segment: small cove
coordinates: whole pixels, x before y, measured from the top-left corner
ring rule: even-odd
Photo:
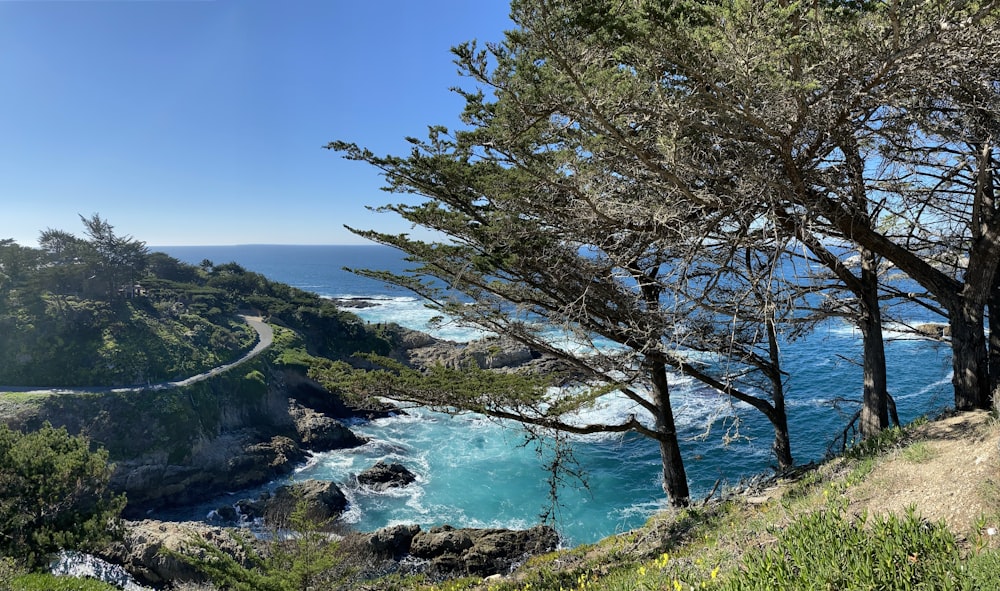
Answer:
[[[344,488],[352,504],[346,520],[358,529],[369,530],[399,523],[417,523],[425,527],[448,523],[457,527],[526,527],[537,523],[540,515],[552,508],[545,467],[552,452],[527,444],[519,427],[472,415],[451,416],[415,409],[406,415],[352,425],[352,429],[372,440],[361,448],[318,454],[290,479],[320,478],[334,480]],[[434,314],[405,291],[343,271],[343,266],[403,271],[408,265],[394,250],[379,246],[253,246],[223,247],[170,247],[158,249],[193,265],[206,258],[219,263],[232,261],[271,278],[330,298],[365,298],[375,305],[351,310],[370,323],[394,322],[447,339],[461,342],[480,336],[474,331],[447,324],[429,330],[427,323]],[[587,489],[571,479],[560,489],[555,524],[568,546],[588,542],[641,525],[664,501],[659,479],[660,461],[656,445],[638,436],[592,437],[574,439],[574,455],[586,475]],[[820,459],[855,407],[833,401],[859,397],[861,369],[854,363],[860,339],[851,326],[841,321],[829,321],[808,335],[785,346],[783,364],[790,375],[787,384],[792,445],[797,464]],[[718,480],[728,484],[770,470],[770,427],[760,415],[680,376],[674,378],[673,393],[692,492],[696,498],[708,494]],[[887,352],[890,392],[894,394],[903,422],[951,404],[949,348],[933,341],[908,338],[891,332]],[[376,494],[355,486],[353,476],[380,460],[402,463],[419,476],[413,485],[388,493]],[[613,398],[592,411],[594,418],[624,416],[633,410],[627,401]],[[204,518],[206,506],[193,509],[186,518]],[[733,429],[732,415],[741,417],[738,434]],[[727,446],[721,441],[726,434],[739,436]],[[240,499],[254,494],[241,492]]]

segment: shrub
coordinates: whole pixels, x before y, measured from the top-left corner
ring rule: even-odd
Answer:
[[[252,534],[244,533],[238,541],[246,558],[242,561],[199,537],[191,540],[195,552],[173,555],[198,569],[217,587],[237,591],[305,591],[313,589],[341,588],[350,570],[338,553],[339,544],[325,531],[327,524],[314,521],[307,516],[308,506],[301,498],[291,513],[286,529],[272,531],[264,540],[255,540]]]
[[[31,568],[44,564],[48,555],[62,549],[92,550],[109,541],[116,531],[114,525],[124,505],[124,497],[116,497],[107,490],[112,469],[107,462],[107,451],[91,452],[86,438],[69,435],[64,428],[56,429],[46,423],[40,430],[25,434],[0,424],[0,533],[0,555],[16,558]]]

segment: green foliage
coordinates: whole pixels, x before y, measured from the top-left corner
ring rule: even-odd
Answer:
[[[902,457],[912,463],[923,463],[933,458],[936,453],[931,447],[929,443],[925,441],[919,441],[908,446],[902,450]]]
[[[42,573],[30,573],[13,578],[7,587],[2,588],[12,591],[119,591],[118,587],[92,579],[63,576],[58,576]]]
[[[380,356],[364,356],[368,360],[385,368],[371,371],[356,370],[344,362],[319,361],[314,365],[309,375],[333,391],[345,392],[360,398],[383,396],[416,403],[446,411],[456,410],[478,412],[487,415],[546,425],[556,426],[555,421],[560,415],[593,401],[587,390],[577,398],[569,397],[556,401],[546,399],[546,390],[557,377],[552,375],[542,376],[484,370],[472,364],[458,369],[437,365],[422,371],[411,369],[398,362]]]
[[[964,564],[955,538],[943,524],[932,524],[920,519],[912,508],[902,517],[891,515],[872,519],[863,514],[852,521],[839,507],[804,515],[779,534],[777,544],[770,548],[749,553],[744,559],[744,572],[728,578],[722,588],[731,591],[819,589],[964,589],[979,588]]]
[[[307,517],[308,505],[300,499],[293,510],[286,528],[272,531],[265,541],[258,541],[249,534],[233,534],[242,537],[237,540],[246,560],[239,560],[219,548],[200,539],[191,539],[196,552],[176,555],[199,570],[219,589],[237,591],[304,591],[323,588],[335,588],[347,573],[338,552],[338,544],[323,530],[326,524],[314,522]]]
[[[136,386],[185,378],[233,360],[251,347],[256,336],[235,314],[249,307],[300,333],[304,340],[300,351],[291,351],[278,362],[307,369],[316,355],[345,359],[357,351],[387,355],[395,344],[393,331],[372,326],[317,295],[271,281],[234,263],[188,265],[163,253],[146,253],[144,243],[116,233],[109,223],[96,215],[84,219],[86,240],[60,230],[44,230],[40,239],[41,249],[22,247],[10,240],[0,240],[0,360],[0,384],[43,387]],[[130,298],[119,286],[141,284],[141,292]]]
[[[927,423],[927,417],[919,417],[904,427],[897,426],[881,431],[877,436],[859,441],[845,451],[844,457],[855,460],[878,456],[901,446],[914,429]]]
[[[0,366],[0,384],[43,386],[122,386],[161,382],[189,376],[234,359],[250,346],[255,335],[240,321],[229,316],[208,318],[191,314],[177,314],[138,299],[113,303],[69,297],[42,295],[35,306],[0,307],[0,326],[6,325],[9,331],[0,332],[0,356],[10,361]]]
[[[23,434],[0,424],[0,532],[0,554],[16,558],[31,566],[43,564],[48,554],[63,549],[90,550],[111,540],[115,532],[114,524],[124,505],[124,497],[114,497],[107,488],[111,472],[105,450],[90,451],[88,441],[82,437],[70,436],[64,428],[56,429],[47,424],[37,431]]]

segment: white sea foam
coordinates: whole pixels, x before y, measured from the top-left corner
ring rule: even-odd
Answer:
[[[930,393],[944,389],[951,384],[954,376],[954,372],[950,372],[945,378],[929,384],[918,390],[908,394],[893,395],[896,401],[910,399],[914,398],[918,399],[922,399]]]
[[[363,505],[359,500],[355,490],[345,487],[342,490],[348,502],[347,509],[341,514],[340,518],[344,523],[351,524],[356,524],[360,523],[364,515],[364,509]]]

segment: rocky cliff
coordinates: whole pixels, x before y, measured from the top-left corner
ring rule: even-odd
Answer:
[[[226,492],[263,484],[291,471],[306,458],[308,452],[357,446],[364,443],[337,418],[299,402],[299,391],[306,390],[305,400],[318,396],[300,375],[259,362],[193,386],[169,390],[94,394],[53,394],[29,404],[6,408],[7,422],[14,429],[31,430],[46,422],[89,437],[94,445],[105,447],[116,466],[111,485],[128,496],[127,515],[138,516],[150,509],[187,505]],[[350,416],[352,411],[344,406],[339,418]]]
[[[127,495],[129,503],[125,515],[139,517],[151,509],[188,505],[227,492],[263,484],[292,471],[311,452],[353,447],[365,443],[342,422],[347,418],[383,416],[392,411],[391,406],[362,410],[353,408],[305,376],[304,367],[275,363],[276,354],[262,357],[212,379],[182,388],[91,394],[51,394],[28,403],[2,405],[0,412],[13,429],[34,430],[45,422],[66,427],[70,433],[87,435],[95,446],[105,447],[116,467],[111,486]],[[393,326],[396,348],[391,355],[418,368],[438,363],[454,367],[469,362],[491,369],[544,370],[558,363],[516,343],[491,338],[467,344],[444,342],[414,331]]]

